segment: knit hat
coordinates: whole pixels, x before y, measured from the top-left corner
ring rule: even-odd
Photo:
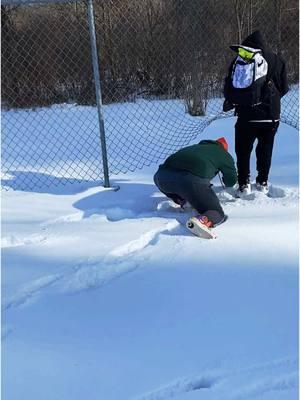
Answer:
[[[220,145],[221,143],[223,147],[227,152],[228,150],[228,144],[225,138],[223,137],[219,138],[216,140],[216,141],[220,143]]]

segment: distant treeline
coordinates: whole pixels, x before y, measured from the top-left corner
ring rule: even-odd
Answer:
[[[94,6],[100,63],[103,103],[134,101],[139,97],[148,98],[183,98],[191,115],[203,115],[208,98],[221,94],[225,72],[233,54],[229,48],[230,44],[239,42],[255,29],[261,29],[269,48],[283,57],[287,61],[289,83],[297,83],[299,66],[298,41],[298,0],[128,0],[95,0]],[[95,99],[86,2],[75,3],[17,6],[1,6],[2,32],[2,107],[37,107],[66,102],[90,105],[95,104]]]

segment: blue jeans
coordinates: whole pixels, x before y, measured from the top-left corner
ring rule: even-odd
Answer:
[[[199,214],[207,216],[210,221],[215,225],[223,222],[225,215],[218,198],[211,187],[210,180],[206,178],[202,178],[187,171],[168,168],[160,168],[154,176],[154,182],[160,191],[176,202],[176,199],[188,201],[199,213]]]

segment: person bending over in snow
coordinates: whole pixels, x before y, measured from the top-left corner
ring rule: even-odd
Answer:
[[[167,158],[164,163],[160,165],[158,170],[154,176],[154,182],[160,191],[175,202],[183,207],[188,202],[200,214],[195,218],[209,229],[226,221],[227,217],[224,213],[217,196],[211,187],[210,180],[221,172],[224,185],[230,187],[234,186],[237,180],[237,176],[233,158],[228,152],[228,145],[224,137],[216,140],[203,140],[196,144],[181,149]]]
[[[271,162],[274,139],[279,125],[280,115],[280,100],[288,91],[286,70],[284,61],[277,55],[266,50],[263,38],[259,31],[255,31],[246,38],[241,44],[229,46],[238,54],[229,67],[228,75],[225,79],[224,92],[225,101],[223,107],[224,112],[235,108],[235,113],[238,117],[235,127],[235,150],[237,158],[238,181],[239,187],[236,195],[251,194],[250,175],[250,158],[254,143],[257,138],[258,142],[256,149],[257,166],[256,189],[268,194],[268,179]]]

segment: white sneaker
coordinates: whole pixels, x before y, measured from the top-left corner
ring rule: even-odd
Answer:
[[[245,183],[247,184],[239,185],[239,186],[237,190],[236,195],[237,197],[241,197],[246,196],[251,194],[251,184],[249,183]]]
[[[264,182],[260,183],[261,182],[256,182],[256,189],[261,192],[267,195],[269,193],[269,189],[268,182]]]

